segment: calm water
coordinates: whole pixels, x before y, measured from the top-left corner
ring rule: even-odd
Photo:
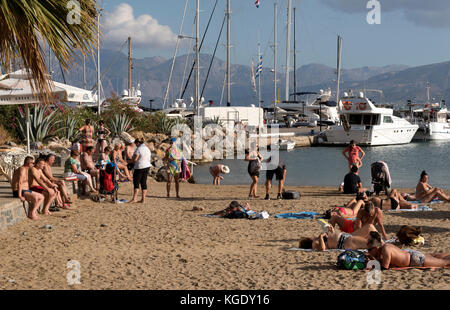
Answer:
[[[371,186],[370,164],[379,160],[383,160],[388,164],[394,187],[411,188],[415,187],[417,183],[422,170],[426,170],[429,175],[429,183],[434,186],[450,189],[450,170],[448,166],[450,162],[450,141],[443,142],[419,142],[396,146],[362,147],[366,155],[359,173],[364,186]],[[300,186],[338,186],[348,171],[348,165],[346,159],[342,156],[343,147],[309,147],[307,148],[300,148],[290,151],[280,151],[280,159],[284,160],[287,166],[286,184]],[[251,179],[247,172],[248,163],[243,160],[225,160],[215,161],[230,166],[230,173],[224,176],[225,180],[221,184],[250,184]],[[196,182],[204,184],[212,183],[212,178],[209,172],[210,163],[196,166],[195,171]],[[265,180],[265,172],[262,171],[259,183],[263,184]]]

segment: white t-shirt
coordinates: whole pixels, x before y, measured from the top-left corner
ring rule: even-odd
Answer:
[[[140,156],[134,166],[134,169],[143,169],[151,167],[151,152],[147,146],[143,143],[136,149],[133,155],[133,156],[138,155]]]

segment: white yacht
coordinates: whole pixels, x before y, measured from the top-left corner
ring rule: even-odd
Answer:
[[[325,131],[326,139],[326,144],[347,144],[352,140],[361,145],[372,146],[405,144],[410,143],[419,126],[411,123],[406,120],[393,115],[393,109],[376,107],[369,98],[366,97],[362,91],[357,94],[349,93],[344,93],[339,102],[339,110],[341,117],[341,124],[332,126],[329,130]]]
[[[128,90],[124,90],[122,91],[122,95],[120,99],[121,102],[127,104],[138,112],[142,113],[144,111],[138,107],[141,102],[142,98],[142,94],[140,90],[140,86],[139,83],[137,88],[136,90],[133,86],[128,92]]]
[[[420,126],[419,128],[415,135],[414,134],[413,140],[450,140],[450,125],[448,121],[448,111],[446,107],[442,107],[437,104],[434,108],[433,106],[426,108],[413,110],[413,121]]]

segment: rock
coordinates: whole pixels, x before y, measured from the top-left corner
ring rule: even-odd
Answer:
[[[53,230],[55,228],[51,225],[47,224],[41,228],[44,228],[49,230]]]
[[[17,145],[17,144],[11,141],[12,142],[6,142],[5,145],[16,147]]]
[[[155,151],[157,157],[161,158],[161,159],[165,157],[165,152],[159,149],[157,149],[156,152]]]
[[[167,182],[168,178],[168,174],[167,167],[163,166],[165,167],[161,167],[156,174],[156,181],[161,182]]]
[[[156,148],[155,149],[155,145],[154,142],[149,142],[151,143],[146,143],[147,147],[149,148],[151,152],[154,152]]]
[[[101,224],[100,227],[107,227],[107,225],[105,224]]]
[[[170,144],[166,143],[160,143],[162,144],[158,145],[158,148],[164,151],[164,152],[168,150],[170,146]]]
[[[160,159],[159,159],[155,161],[153,165],[155,168],[159,169],[165,165],[163,161]]]
[[[22,235],[25,236],[27,235],[27,232],[23,232]]]
[[[32,149],[39,150],[43,149],[43,145],[42,142],[31,142],[30,144],[30,148]]]

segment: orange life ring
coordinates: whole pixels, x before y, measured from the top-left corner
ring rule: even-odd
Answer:
[[[359,105],[359,110],[366,110],[367,106],[366,102],[360,102]]]
[[[352,107],[352,105],[350,101],[343,101],[343,105],[345,109],[346,110],[350,110]]]

